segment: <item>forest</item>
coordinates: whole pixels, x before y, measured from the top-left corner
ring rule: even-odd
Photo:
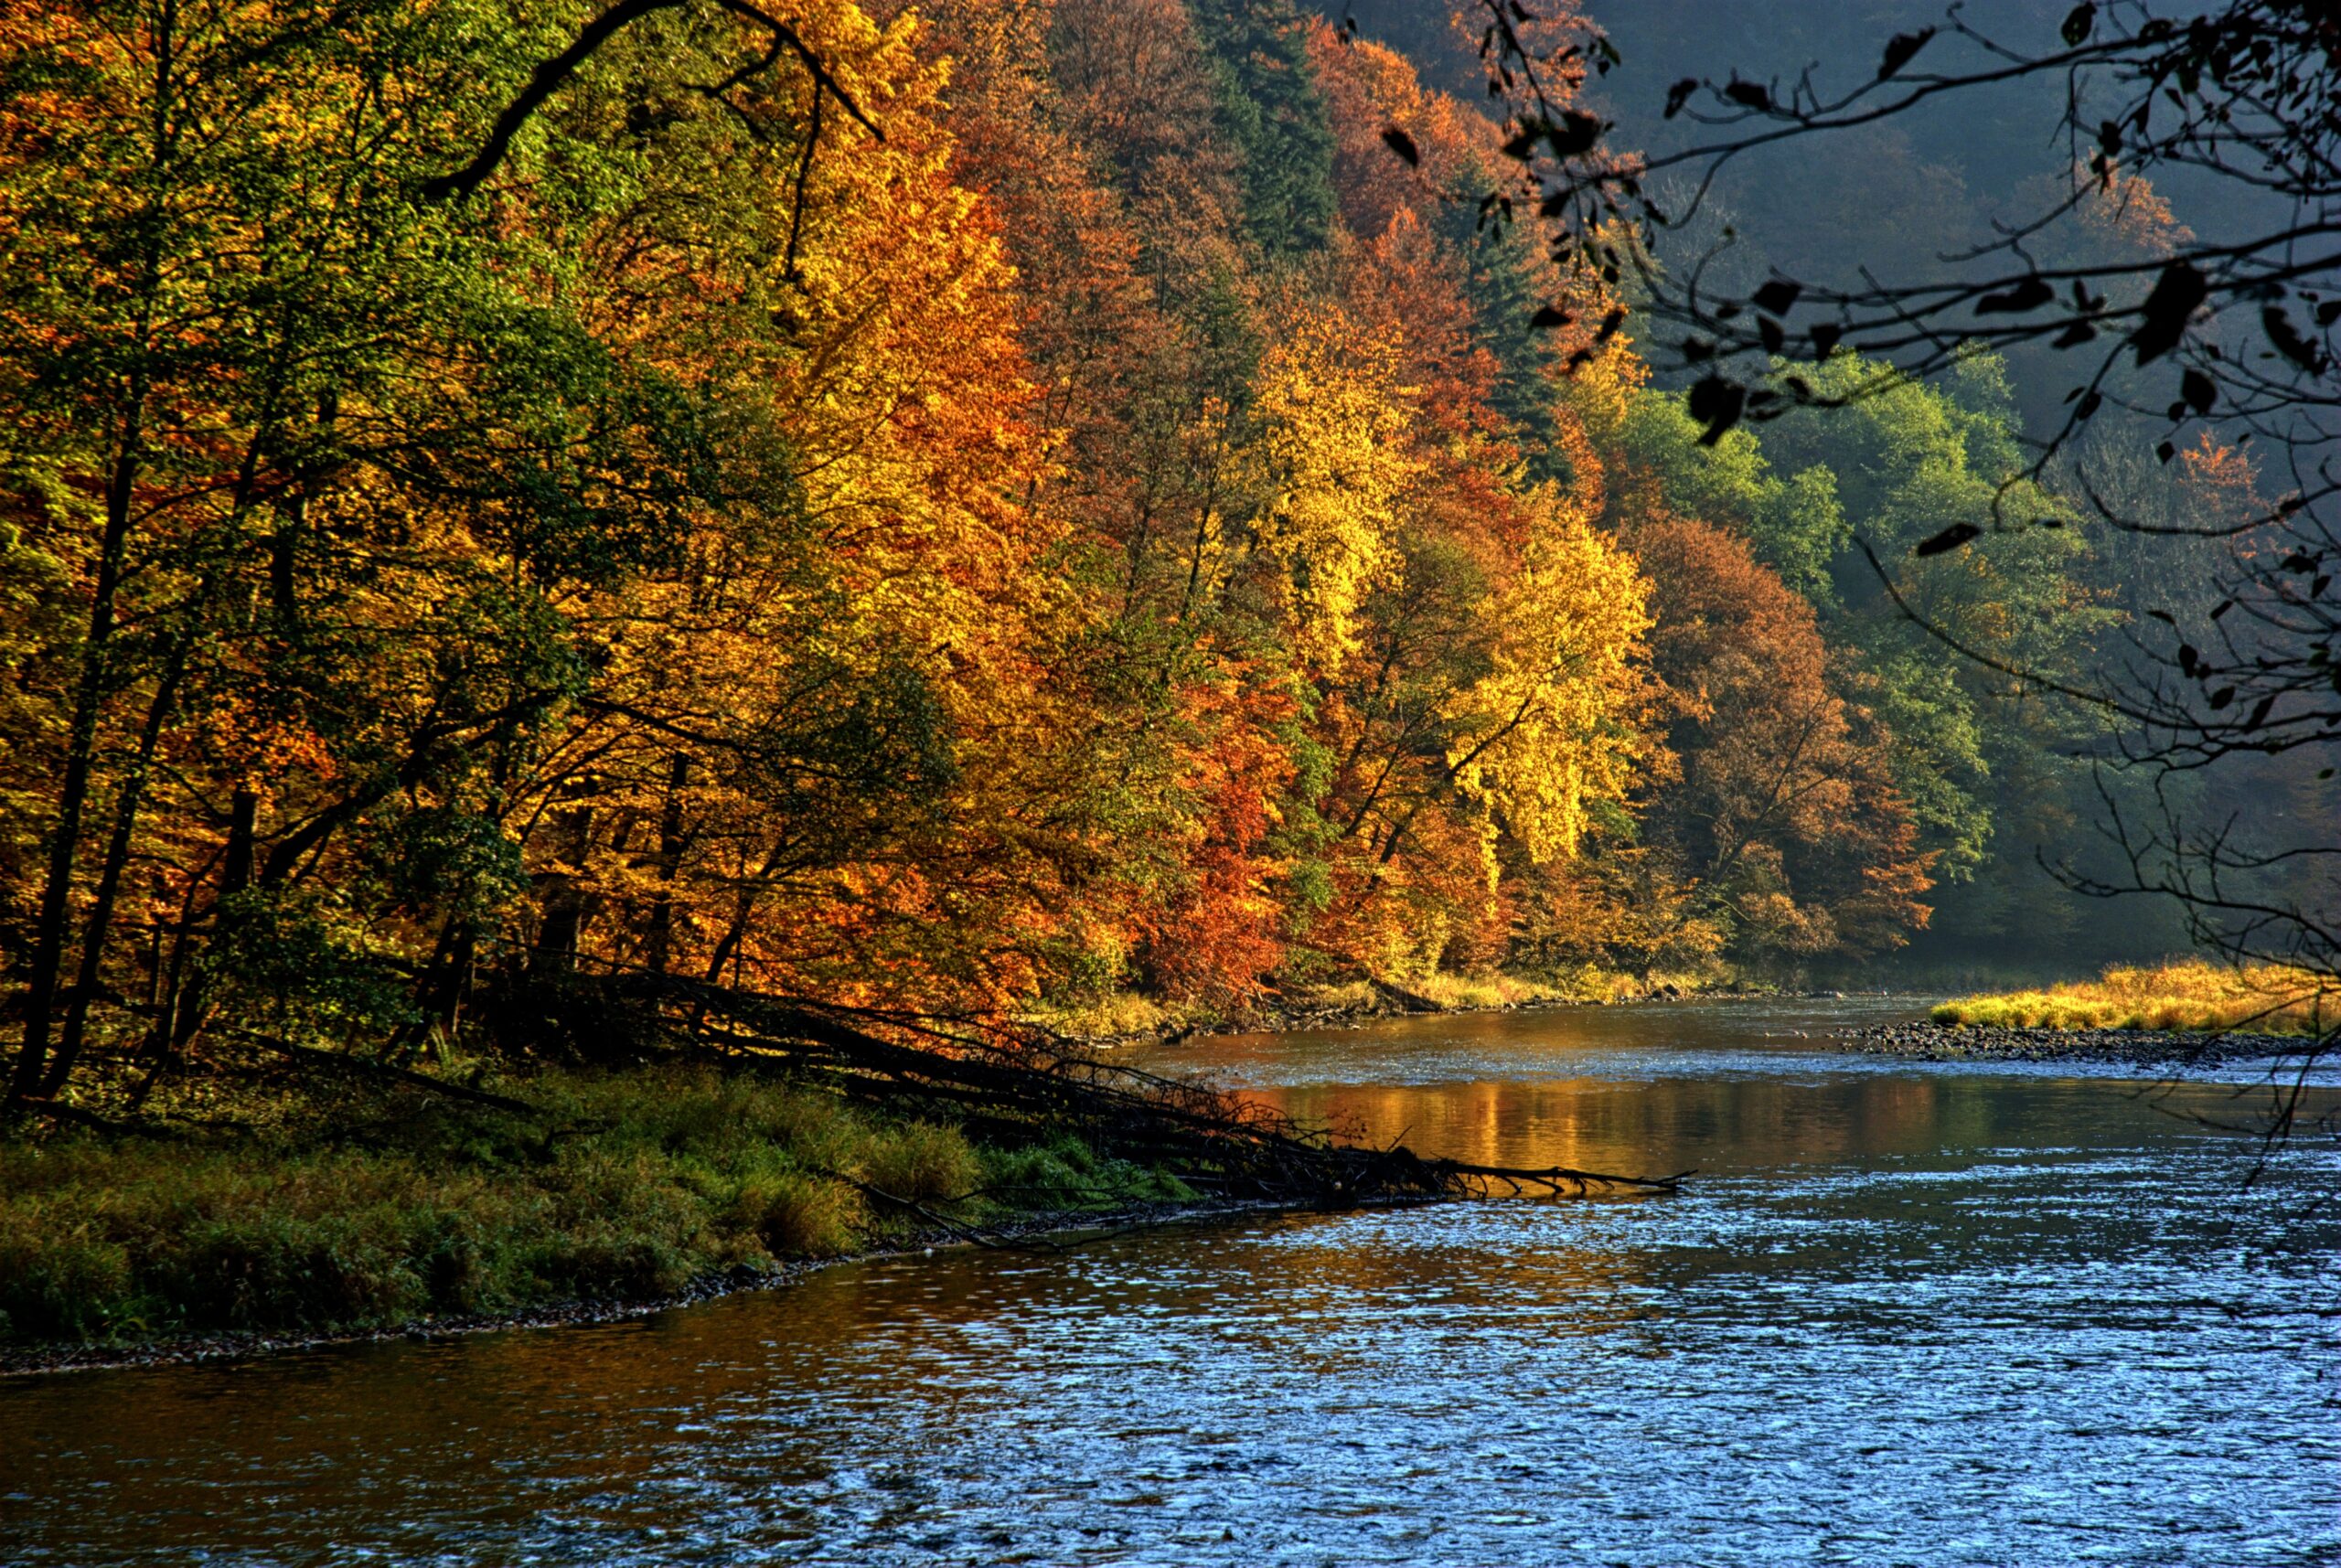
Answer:
[[[2034,395],[2007,357],[1979,350],[1929,382],[1843,351],[1812,372],[1853,401],[1704,441],[1680,383],[1646,362],[1632,277],[1555,266],[1491,118],[1453,80],[1469,47],[1411,17],[1431,75],[1358,26],[1288,5],[812,5],[796,24],[802,59],[734,10],[652,6],[513,125],[498,121],[586,14],[476,0],[273,0],[217,8],[40,4],[0,22],[0,903],[17,1098],[53,1098],[87,1060],[138,1061],[154,1075],[241,1033],[401,1062],[567,1019],[561,997],[615,976],[674,976],[769,995],[963,1017],[1067,1014],[1125,992],[1222,1015],[1328,983],[1485,976],[1812,979],[1895,956],[1941,965],[2166,951],[2176,928],[2104,916],[2042,873],[2095,809],[2103,719],[1941,649],[1902,607],[2025,671],[2081,670],[2141,613],[2134,563],[2020,449]],[[2256,507],[2251,463],[2206,434],[2141,484],[2174,516],[2231,517]],[[2082,213],[2087,242],[2150,259],[2186,230],[2136,180]],[[2043,525],[1925,559],[1914,543],[2015,506]]]

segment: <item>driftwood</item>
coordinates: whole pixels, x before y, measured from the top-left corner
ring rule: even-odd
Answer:
[[[979,1140],[1011,1147],[1069,1134],[1105,1155],[1162,1169],[1195,1189],[1221,1199],[1341,1207],[1450,1197],[1676,1190],[1679,1176],[1628,1176],[1556,1167],[1538,1168],[1496,1167],[1347,1143],[1216,1086],[1152,1073],[1085,1054],[1047,1031],[774,998],[681,980],[636,976],[611,983],[631,1007],[650,1007],[674,1021],[675,1040],[686,1049],[715,1051],[743,1068],[785,1073],[822,1083],[850,1100],[893,1114],[952,1122]]]

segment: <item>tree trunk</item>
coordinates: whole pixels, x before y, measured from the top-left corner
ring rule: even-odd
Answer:
[[[125,561],[133,502],[143,443],[141,387],[128,411],[106,495],[106,519],[101,545],[89,631],[75,694],[28,973],[26,1020],[9,1097],[20,1100],[37,1095],[48,1077],[49,1041],[71,910],[71,888],[94,764],[100,715],[105,698],[105,667],[115,620],[115,603]]]
[[[652,974],[664,976],[669,965],[673,922],[673,885],[679,870],[683,844],[683,793],[688,779],[689,757],[677,752],[671,760],[666,803],[661,816],[659,854],[661,886],[651,909],[646,947],[646,965]]]
[[[67,1081],[82,1050],[89,1010],[102,979],[102,964],[121,882],[134,841],[136,821],[159,740],[173,707],[193,632],[187,631],[176,640],[142,730],[134,762],[120,786],[114,819],[81,947],[76,982],[67,1002],[67,1012],[55,1055],[46,1069],[37,1090],[40,1098],[53,1097]]]

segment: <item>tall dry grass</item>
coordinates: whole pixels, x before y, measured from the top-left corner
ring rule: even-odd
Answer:
[[[2306,970],[2270,965],[2239,968],[2186,959],[2153,967],[2115,965],[2099,978],[2048,987],[1959,997],[1935,1008],[1932,1016],[1937,1023],[1985,1027],[2246,1032],[2315,1036],[2341,1023],[2341,985]]]

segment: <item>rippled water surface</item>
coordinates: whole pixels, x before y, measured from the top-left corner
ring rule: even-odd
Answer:
[[[2265,1092],[2207,1080],[2159,1089],[2107,1073],[1921,1066],[1846,1054],[1825,1032],[1907,1007],[1851,1002],[1692,1006],[1410,1021],[1349,1032],[1205,1041],[1158,1059],[1210,1070],[1298,1113],[1480,1160],[1702,1173],[1680,1198],[1467,1204],[1151,1232],[1050,1257],[957,1255],[865,1264],[636,1323],[321,1350],[237,1366],[59,1376],[0,1384],[0,1561],[22,1563],[2294,1563],[2341,1562],[2341,1328],[2333,1222],[2304,1211],[2341,1181],[2330,1153],[2301,1147],[2247,1189],[2251,1149],[2186,1117],[2250,1117]]]

